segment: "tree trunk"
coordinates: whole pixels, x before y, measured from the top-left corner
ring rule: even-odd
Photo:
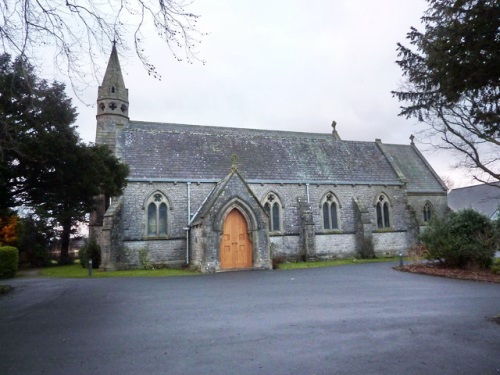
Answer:
[[[69,255],[70,234],[71,232],[71,219],[67,219],[63,221],[62,226],[63,228],[61,236],[61,244],[59,264],[72,264],[73,260]]]

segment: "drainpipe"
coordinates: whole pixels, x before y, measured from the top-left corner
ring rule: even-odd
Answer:
[[[190,229],[189,225],[191,220],[191,182],[187,182],[187,225],[184,229],[186,232],[186,265],[189,265],[189,237]]]
[[[307,198],[307,202],[310,203],[310,199],[309,188],[309,183],[304,184],[306,185],[306,192]]]

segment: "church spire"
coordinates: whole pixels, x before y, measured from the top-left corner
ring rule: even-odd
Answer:
[[[113,46],[105,74],[101,85],[98,89],[97,107],[96,144],[106,144],[117,157],[121,157],[123,129],[128,125],[129,119],[129,112],[128,90],[125,86],[121,70],[115,42],[113,42]]]
[[[98,106],[97,112],[97,116],[108,115],[114,115],[128,118],[128,89],[126,89],[121,70],[115,41],[113,41],[113,45],[106,71],[101,86],[99,85],[97,102]]]

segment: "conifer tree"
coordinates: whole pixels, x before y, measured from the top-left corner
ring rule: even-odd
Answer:
[[[469,168],[476,179],[483,182],[492,182],[500,180],[500,3],[496,0],[427,0],[429,7],[421,19],[425,30],[420,31],[413,27],[407,35],[409,46],[398,44],[399,59],[397,63],[407,81],[400,90],[391,92],[403,103],[400,114],[409,118],[415,118],[427,125],[426,135],[437,148],[454,150],[459,156],[457,166]]]
[[[0,180],[5,182],[0,203],[0,211],[7,211],[9,207],[22,205],[31,208],[36,214],[46,218],[51,218],[61,230],[61,263],[69,262],[68,250],[71,231],[74,225],[85,218],[86,214],[94,209],[96,196],[100,195],[115,196],[120,194],[125,186],[128,170],[106,147],[82,144],[73,124],[77,115],[70,98],[66,96],[63,85],[57,82],[49,83],[44,80],[39,80],[30,64],[24,58],[18,58],[12,61],[9,55],[0,55],[0,112],[4,114],[0,122]]]

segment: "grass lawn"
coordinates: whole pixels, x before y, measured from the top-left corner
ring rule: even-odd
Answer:
[[[288,270],[308,268],[326,267],[339,266],[351,264],[377,263],[380,262],[392,262],[399,261],[399,257],[379,257],[381,258],[367,259],[347,259],[329,260],[310,262],[292,262],[279,264],[278,267],[279,270]],[[407,258],[404,258],[405,262],[407,261]]]
[[[200,273],[195,271],[176,269],[143,270],[108,271],[104,272],[93,269],[91,277],[95,278],[118,277],[155,277],[174,276],[195,275],[199,275]],[[88,269],[82,268],[80,264],[76,264],[72,265],[48,267],[41,270],[41,275],[51,277],[78,278],[88,278],[89,274]]]
[[[93,269],[91,277],[96,278],[123,277],[162,277],[175,276],[198,275],[201,272],[181,269],[135,270],[113,271],[104,272]],[[330,260],[310,262],[293,262],[283,263],[278,266],[278,270],[288,270],[308,268],[327,267],[338,266],[350,264],[359,264],[379,262],[394,262],[400,259],[397,257],[382,257],[373,259],[350,259]],[[56,266],[45,268],[40,271],[41,275],[49,277],[76,278],[89,278],[88,270],[81,267],[79,263],[76,264],[64,266]],[[407,260],[405,257],[405,264]]]

